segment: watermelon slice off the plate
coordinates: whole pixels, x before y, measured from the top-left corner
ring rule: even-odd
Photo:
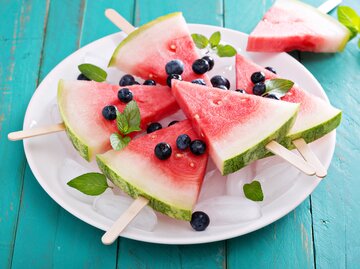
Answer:
[[[120,88],[119,86],[91,81],[71,81],[59,80],[57,100],[61,116],[66,128],[67,134],[75,147],[83,158],[89,161],[93,159],[96,154],[105,152],[111,148],[109,137],[113,133],[118,132],[116,120],[112,121],[106,120],[102,115],[102,109],[107,105],[115,105],[120,112],[127,106],[118,99],[117,94]],[[157,121],[176,112],[179,108],[168,87],[164,86],[153,86],[136,85],[127,87],[132,91],[134,98],[138,105],[141,117],[141,128],[145,129],[148,123]]]
[[[140,27],[128,35],[118,46],[114,52],[108,66],[115,66],[123,71],[145,79],[152,79],[161,84],[166,86],[167,73],[166,75],[165,66],[170,60],[179,59],[184,63],[184,71],[182,75],[182,80],[191,81],[198,78],[204,79],[206,83],[210,85],[210,82],[206,74],[200,75],[193,72],[192,65],[195,60],[200,58],[197,52],[185,20],[180,12],[176,12],[160,17]]]
[[[277,0],[249,36],[247,46],[247,51],[266,52],[282,52],[295,50],[317,52],[335,52],[343,50],[350,36],[350,31],[336,20],[332,17],[319,11],[315,8],[302,2],[295,0]]]
[[[291,141],[302,137],[308,143],[312,142],[328,133],[334,129],[340,124],[341,118],[341,111],[327,103],[321,99],[307,92],[299,87],[295,84],[281,100],[300,104],[300,109],[294,125],[287,135],[282,144],[289,148],[293,148]],[[278,78],[277,75],[247,59],[243,56],[238,54],[236,57],[236,84],[237,88],[243,89],[248,93],[252,94],[253,84],[251,80],[251,75],[255,72],[263,71],[266,79],[271,79]]]
[[[193,140],[199,138],[193,130],[189,121],[185,120],[168,127],[132,140],[127,147],[120,151],[111,150],[103,154],[97,156],[97,162],[102,172],[117,186],[134,198],[142,196],[148,199],[150,204],[154,209],[171,217],[183,220],[190,220],[193,208],[197,200],[201,187],[205,173],[208,157],[207,153],[200,155],[195,155],[188,150],[179,150],[176,146],[176,140],[179,135],[186,134]],[[172,147],[172,153],[169,159],[163,160],[158,159],[154,153],[155,146],[161,142],[166,142]]]
[[[198,85],[192,83],[173,80],[172,85],[172,90],[177,101],[187,117],[191,121],[196,132],[202,137],[204,137],[206,142],[209,147],[209,153],[220,172],[224,175],[237,171],[251,162],[265,156],[268,152],[265,147],[271,140],[281,140],[289,131],[295,120],[299,105],[273,100],[252,95],[243,94],[233,91],[226,91],[216,88]]]

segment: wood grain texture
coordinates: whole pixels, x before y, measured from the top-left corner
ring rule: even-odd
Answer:
[[[104,268],[115,267],[116,261],[116,245],[107,248],[102,245],[100,239],[103,232],[84,223],[68,213],[52,200],[37,183],[28,166],[26,166],[24,188],[19,216],[19,221],[12,263],[12,268]],[[46,34],[43,50],[39,81],[43,79],[50,70],[64,58],[79,48],[85,2],[79,0],[75,1],[55,1],[50,2]],[[31,247],[28,246],[31,241]]]
[[[7,140],[7,133],[16,130],[21,129],[25,110],[31,96],[36,86],[39,69],[43,39],[43,31],[46,15],[47,5],[45,1],[19,1],[3,1],[0,10],[1,23],[0,30],[0,132],[0,178],[1,182],[0,195],[0,268],[7,268],[11,267],[13,249],[16,233],[19,207],[21,202],[21,196],[23,185],[23,179],[25,167],[25,159],[22,146],[22,143],[13,143]]]
[[[360,238],[359,233],[360,205],[359,201],[360,183],[360,168],[359,163],[360,157],[358,133],[360,132],[360,103],[359,90],[360,66],[360,51],[357,47],[357,39],[351,41],[342,53],[328,54],[300,53],[302,62],[320,82],[333,105],[343,110],[343,120],[337,131],[337,143],[334,157],[327,176],[311,196],[313,218],[314,240],[317,268],[360,268]],[[348,5],[354,8],[360,15],[360,1],[343,0],[343,5]],[[310,1],[315,6],[319,5],[321,1]],[[332,11],[332,16],[336,17],[336,11]]]
[[[210,268],[225,268],[226,255],[225,242],[187,246],[148,244],[141,242],[120,238],[118,268]],[[136,26],[141,25],[159,16],[176,11],[182,11],[188,22],[193,23],[204,23],[216,25],[222,25],[222,1],[217,0],[205,1],[184,1],[172,2],[171,5],[164,5],[162,1],[154,0],[150,5],[148,1],[136,1],[136,11],[135,16]],[[202,9],[201,13],[197,12]]]

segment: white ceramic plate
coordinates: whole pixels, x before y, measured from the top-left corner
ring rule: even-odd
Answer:
[[[261,216],[250,220],[224,225],[210,225],[205,232],[195,232],[187,222],[175,220],[165,216],[158,214],[158,223],[152,232],[135,228],[129,227],[122,233],[123,237],[150,242],[172,244],[191,244],[209,242],[231,238],[251,232],[272,223],[291,211],[303,201],[315,188],[320,181],[315,177],[309,177],[302,174],[289,165],[280,161],[275,156],[264,160],[258,161],[226,179],[218,175],[218,179],[211,181],[222,185],[215,188],[209,187],[209,179],[204,184],[207,193],[202,193],[200,199],[222,195],[228,187],[232,193],[241,195],[241,183],[251,180],[255,176],[261,181],[264,189],[265,199],[260,205],[261,209]],[[93,162],[89,164],[80,158],[63,132],[25,140],[24,145],[26,156],[33,173],[42,187],[58,204],[78,218],[100,229],[105,230],[109,228],[113,221],[95,211],[92,206],[93,197],[83,197],[75,195],[67,189],[66,182],[72,178],[63,178],[76,176],[88,171],[98,170]],[[57,83],[60,78],[69,79],[76,79],[78,73],[77,66],[85,61],[99,65],[106,68],[106,64],[116,46],[124,36],[121,32],[98,40],[80,49],[68,57],[55,67],[42,82],[34,94],[29,104],[24,121],[24,129],[53,124],[61,121],[58,114],[56,103]],[[209,37],[214,31],[221,31],[222,40],[235,46],[240,52],[261,65],[274,67],[282,77],[291,79],[310,92],[328,101],[325,93],[320,85],[310,72],[294,59],[285,53],[276,54],[260,53],[245,53],[247,35],[236,31],[212,26],[189,24],[191,33],[201,33]],[[332,133],[311,144],[311,146],[323,164],[328,168],[334,151],[336,137],[334,131]],[[228,58],[216,59],[215,69],[211,71],[210,75],[222,73],[231,80],[233,90],[235,82],[234,67],[234,57]],[[109,71],[109,81],[116,83],[123,74],[114,69]],[[74,160],[75,166],[65,166]]]

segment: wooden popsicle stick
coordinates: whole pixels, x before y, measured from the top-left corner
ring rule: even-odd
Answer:
[[[149,200],[143,197],[138,197],[129,207],[114,223],[107,232],[103,235],[101,239],[103,244],[108,245],[112,244],[118,237],[120,234],[127,226],[147,204],[148,204]]]
[[[321,178],[323,178],[327,175],[327,171],[320,161],[317,157],[303,138],[302,138],[292,141],[292,142],[295,146],[304,159],[314,167],[316,171],[316,175]]]
[[[342,0],[329,0],[325,2],[318,7],[318,10],[323,13],[328,13],[340,4],[341,4]]]
[[[308,175],[314,175],[317,173],[316,172],[312,165],[311,165],[303,159],[287,149],[277,142],[276,141],[272,141],[266,145],[266,149],[285,160],[304,173]]]
[[[63,131],[65,130],[65,126],[63,122],[58,124],[52,125],[44,127],[30,129],[19,131],[13,132],[8,134],[8,139],[12,141],[22,140],[23,139],[42,135],[47,134]]]
[[[135,27],[131,24],[116,11],[113,9],[106,9],[105,12],[105,16],[116,26],[127,34],[129,34],[135,30]]]

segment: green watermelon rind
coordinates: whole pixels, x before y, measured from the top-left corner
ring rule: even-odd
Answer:
[[[113,182],[114,186],[115,185],[125,192],[130,196],[135,199],[140,196],[144,197],[149,200],[149,205],[157,211],[174,218],[187,221],[191,221],[192,210],[188,209],[181,208],[177,206],[167,203],[153,196],[151,196],[146,193],[139,188],[131,184],[117,173],[108,165],[106,164],[106,160],[99,155],[97,155],[96,160],[99,168],[106,177]]]
[[[91,161],[93,155],[89,147],[82,139],[78,137],[72,129],[73,128],[69,127],[68,120],[65,113],[64,108],[62,105],[63,94],[64,88],[64,82],[63,80],[59,80],[58,85],[58,89],[57,100],[60,113],[62,119],[65,125],[65,130],[67,135],[75,148],[84,159],[88,161]]]
[[[307,142],[305,143],[310,143],[320,138],[329,133],[335,129],[339,126],[342,118],[342,111],[338,110],[340,111],[333,117],[328,120],[310,128],[304,131],[301,131],[297,133],[291,134],[285,137],[283,141],[280,143],[289,149],[293,149],[295,148],[291,141],[293,141],[297,139],[302,138]]]
[[[173,17],[178,16],[182,14],[181,12],[175,12],[160,17],[148,23],[143,25],[132,32],[118,45],[113,54],[108,64],[108,68],[109,67],[115,66],[117,56],[121,48],[122,48],[140,34],[150,28],[154,25],[158,23]]]
[[[236,156],[230,158],[224,161],[222,172],[222,175],[227,175],[236,171],[244,167],[253,161],[260,159],[268,155],[269,151],[266,149],[266,145],[270,142],[274,140],[278,141],[278,142],[282,141],[289,131],[295,122],[299,107],[298,104],[298,108],[292,117],[283,124],[279,129],[268,136],[260,142],[253,146],[252,146],[244,152]]]
[[[327,14],[325,14],[320,11],[316,8],[310,5],[297,0],[288,0],[294,2],[297,4],[302,6],[307,9],[312,10],[316,12],[321,16],[327,20],[331,23],[339,27],[339,28],[343,28],[344,32],[346,31],[347,33],[342,42],[337,49],[337,51],[342,51],[345,47],[350,38],[351,34],[350,30],[334,18]]]

